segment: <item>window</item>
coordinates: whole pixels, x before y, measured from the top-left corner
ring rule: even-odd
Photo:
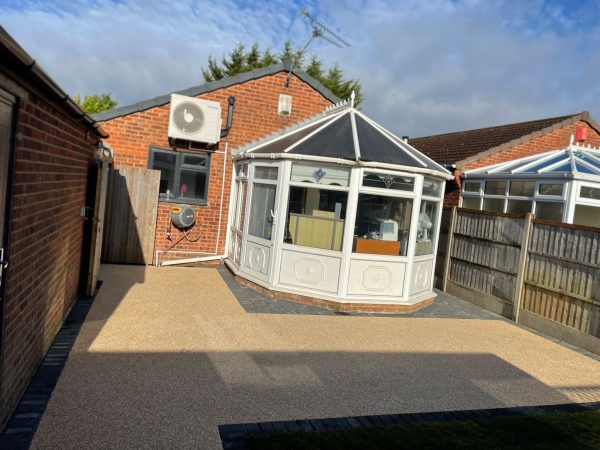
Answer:
[[[543,219],[543,220],[562,221],[563,219],[563,214],[564,204],[557,202],[546,202],[536,201],[536,218]]]
[[[363,178],[362,183],[363,187],[369,187],[387,189],[391,190],[412,191],[414,190],[414,178],[397,175],[392,175],[383,173],[365,172]]]
[[[479,193],[480,187],[480,182],[465,182],[463,188],[464,192],[470,192]]]
[[[484,198],[483,203],[483,208],[481,208],[485,211],[498,212],[504,212],[504,198],[499,199],[495,198]]]
[[[422,200],[418,222],[417,234],[415,252],[415,256],[426,255],[433,254],[434,248],[434,242],[437,236],[437,225],[439,202],[435,202],[427,200]]]
[[[512,196],[533,197],[534,193],[535,183],[534,181],[510,181],[510,189],[509,194]]]
[[[350,178],[350,169],[330,166],[299,163],[294,163],[292,167],[290,182],[296,182],[347,187],[348,187]]]
[[[550,196],[560,196],[562,197],[564,189],[564,184],[560,183],[539,183],[539,195]]]
[[[575,209],[573,223],[577,225],[581,225],[595,227],[600,228],[600,207],[596,207],[584,205],[576,204]]]
[[[584,198],[593,199],[600,199],[600,187],[585,186],[581,186],[580,189],[580,197]]]
[[[462,208],[476,209],[480,209],[480,198],[478,197],[463,197],[462,204]]]
[[[506,188],[506,181],[486,181],[485,186],[484,193],[487,195],[497,195],[504,196]]]
[[[191,154],[158,149],[150,147],[149,152],[148,166],[150,169],[161,170],[161,175],[159,189],[159,198],[164,201],[197,204],[206,204],[208,191],[210,156],[206,154]]]
[[[358,198],[353,247],[353,252],[362,253],[403,256],[407,254],[412,208],[412,200],[408,199],[361,193]]]
[[[253,236],[267,240],[271,240],[273,223],[273,215],[276,193],[276,185],[259,183],[254,182],[252,187],[251,204],[252,211],[249,217],[248,233]]]
[[[532,210],[532,201],[520,200],[509,200],[508,202],[507,213],[522,214],[530,213]]]
[[[284,243],[331,250],[341,250],[346,214],[348,192],[308,187],[290,186],[287,218],[284,239]]]
[[[441,197],[442,191],[441,193],[442,182],[429,178],[425,177],[423,181],[422,195],[425,196],[437,197],[437,198]]]

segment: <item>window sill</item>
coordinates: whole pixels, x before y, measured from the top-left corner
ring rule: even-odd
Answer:
[[[206,200],[179,198],[166,200],[168,199],[161,197],[160,196],[158,201],[162,203],[181,204],[200,206],[208,206],[208,202]]]

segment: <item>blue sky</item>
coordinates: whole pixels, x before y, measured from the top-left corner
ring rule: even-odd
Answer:
[[[201,70],[209,55],[221,56],[239,42],[277,49],[289,38],[297,46],[305,45],[311,30],[297,12],[303,6],[351,42],[351,48],[340,49],[320,40],[309,48],[329,65],[339,61],[347,76],[361,79],[365,97],[363,111],[398,135],[417,136],[568,114],[588,110],[600,121],[600,1],[408,0],[332,0],[296,2],[277,0],[263,1],[123,0],[0,0],[0,22],[67,92],[86,94],[109,92],[123,105],[202,83]]]

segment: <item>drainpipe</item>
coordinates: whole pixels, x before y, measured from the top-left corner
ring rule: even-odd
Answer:
[[[203,262],[215,260],[221,260],[227,256],[226,252],[222,254],[218,254],[219,243],[220,239],[222,224],[223,206],[223,202],[225,187],[225,181],[227,165],[228,147],[229,134],[232,127],[235,97],[231,96],[228,99],[228,111],[226,128],[221,130],[221,137],[225,137],[224,161],[223,163],[222,180],[219,213],[218,228],[214,254],[209,256],[197,257],[163,262],[159,262],[159,266],[165,266],[181,264],[187,264],[197,262]]]

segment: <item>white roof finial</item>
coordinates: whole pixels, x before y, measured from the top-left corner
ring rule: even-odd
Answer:
[[[570,146],[573,145],[574,141],[574,136],[575,135],[571,134],[569,144]]]
[[[355,97],[356,95],[354,90],[353,89],[350,96],[351,102],[351,107],[354,107],[354,103]]]

